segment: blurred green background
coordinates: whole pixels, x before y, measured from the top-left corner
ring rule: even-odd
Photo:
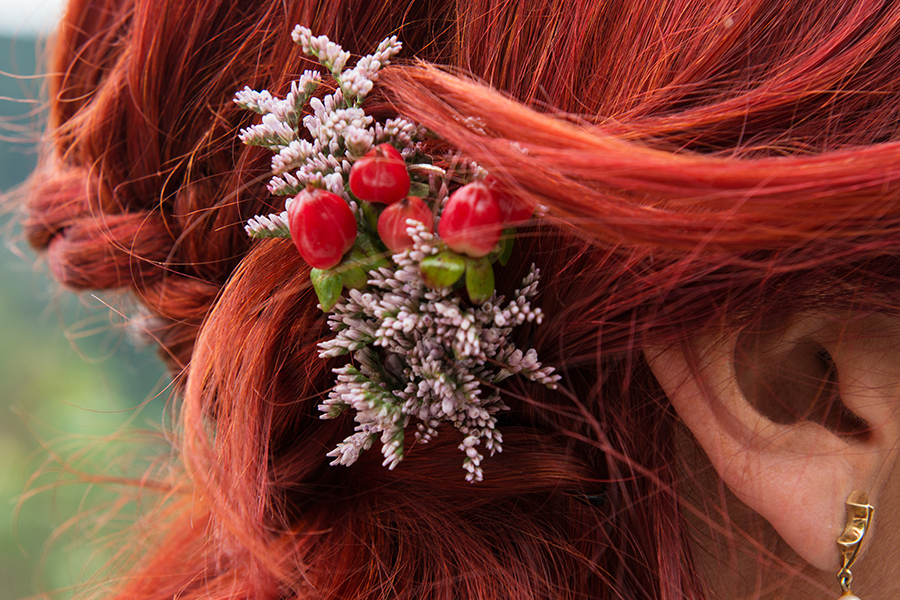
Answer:
[[[83,540],[103,535],[107,523],[91,510],[114,497],[115,490],[79,483],[71,469],[114,475],[123,473],[116,463],[133,464],[128,441],[138,438],[133,428],[158,429],[169,394],[163,369],[152,348],[135,348],[125,333],[124,319],[106,305],[127,310],[128,298],[64,292],[48,279],[46,265],[28,249],[17,223],[20,210],[10,194],[34,168],[46,109],[41,96],[43,81],[35,75],[40,45],[31,34],[0,35],[0,193],[4,194],[0,212],[0,600],[23,598],[46,592],[51,598],[66,598],[106,559],[108,552]],[[103,442],[110,435],[125,442],[108,445]]]

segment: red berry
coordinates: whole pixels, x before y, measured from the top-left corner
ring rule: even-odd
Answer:
[[[438,229],[440,236],[451,250],[475,258],[485,256],[491,252],[499,241],[503,228],[503,220],[499,204],[494,194],[489,187],[482,182],[476,181],[459,188],[450,197],[442,214]]]
[[[385,208],[378,219],[378,235],[387,248],[394,254],[404,251],[412,246],[413,240],[407,233],[407,218],[423,223],[429,231],[433,231],[433,216],[432,211],[420,197],[410,196]]]
[[[520,223],[528,220],[534,212],[534,209],[523,202],[518,198],[508,193],[506,189],[498,179],[492,175],[488,175],[484,181],[496,196],[504,223]]]
[[[391,204],[402,199],[409,193],[410,185],[410,180],[405,161],[397,150],[390,144],[384,143],[369,151],[364,157],[355,162],[351,168],[349,180],[351,190],[357,198],[372,202]]]
[[[353,245],[357,235],[357,223],[352,211],[346,201],[336,194],[317,188],[307,188],[295,197],[288,207],[288,222],[292,240],[303,258],[311,267],[319,269],[329,269],[337,265],[343,256]]]

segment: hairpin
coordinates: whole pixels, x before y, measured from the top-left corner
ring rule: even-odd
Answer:
[[[468,482],[483,479],[481,448],[492,455],[502,450],[502,436],[497,427],[497,414],[506,408],[496,384],[516,374],[554,389],[560,377],[551,366],[542,366],[534,349],[520,350],[509,340],[513,329],[525,323],[542,323],[541,309],[532,306],[541,273],[534,265],[508,302],[494,290],[494,264],[505,266],[512,256],[516,225],[528,221],[533,211],[504,190],[498,181],[477,165],[452,154],[442,157],[428,156],[424,143],[427,131],[402,117],[378,123],[360,107],[383,69],[402,48],[395,35],[383,40],[372,54],[360,58],[352,68],[345,68],[350,57],[340,46],[298,24],[291,34],[306,55],[315,57],[335,81],[336,89],[321,100],[313,95],[323,81],[320,72],[305,71],[284,99],[246,88],[236,94],[235,103],[262,115],[262,122],[239,131],[242,143],[266,147],[274,153],[269,192],[289,197],[283,212],[251,218],[244,229],[253,238],[290,237],[312,270],[309,278],[335,337],[319,344],[321,359],[349,355],[349,363],[334,370],[338,381],[319,408],[327,420],[353,409],[356,430],[328,454],[334,465],[350,465],[379,438],[385,466],[392,469],[404,458],[405,428],[414,422],[418,442],[429,442],[443,423],[451,424],[465,436],[460,444]]]

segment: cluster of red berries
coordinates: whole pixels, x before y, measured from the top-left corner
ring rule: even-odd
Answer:
[[[349,178],[350,190],[357,198],[373,203],[386,205],[378,218],[377,229],[380,239],[392,253],[402,252],[413,244],[407,232],[407,219],[414,219],[433,232],[434,212],[420,197],[409,195],[411,184],[405,161],[395,147],[385,143],[373,149],[353,165]],[[450,196],[441,217],[438,234],[451,251],[474,258],[486,257],[497,245],[506,226],[528,220],[534,211],[506,193],[491,175],[483,181],[476,181],[461,187]],[[327,270],[337,265],[354,244],[357,234],[356,220],[348,204],[338,195],[321,189],[309,188],[295,197],[288,208],[291,236],[301,255],[312,268]]]

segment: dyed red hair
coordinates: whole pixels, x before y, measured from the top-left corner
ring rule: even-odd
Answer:
[[[671,600],[704,596],[692,566],[678,481],[677,421],[641,355],[643,345],[679,341],[724,318],[733,326],[832,304],[898,313],[900,234],[900,93],[900,5],[874,0],[637,0],[629,2],[491,0],[234,2],[223,0],[73,0],[60,27],[52,60],[51,148],[29,194],[26,231],[62,284],[74,289],[131,290],[154,318],[144,321],[182,387],[176,458],[161,485],[169,490],[164,503],[135,529],[131,563],[120,578],[94,592],[125,599],[180,598],[630,598]],[[328,335],[301,260],[288,241],[249,242],[240,225],[250,216],[282,208],[265,190],[269,155],[238,143],[235,132],[252,119],[230,101],[243,85],[280,94],[308,64],[288,35],[299,22],[363,55],[389,33],[404,40],[406,61],[386,71],[369,110],[413,118],[489,170],[529,203],[546,207],[547,215],[519,235],[514,262],[500,274],[499,288],[510,289],[533,260],[545,273],[539,302],[548,318],[529,343],[564,375],[560,392],[518,383],[505,390],[511,410],[502,417],[505,451],[486,462],[484,483],[465,484],[452,431],[414,449],[394,472],[381,468],[375,451],[350,468],[329,467],[325,453],[352,428],[348,420],[320,422],[316,406],[332,382],[331,363],[316,358],[316,343]]]

